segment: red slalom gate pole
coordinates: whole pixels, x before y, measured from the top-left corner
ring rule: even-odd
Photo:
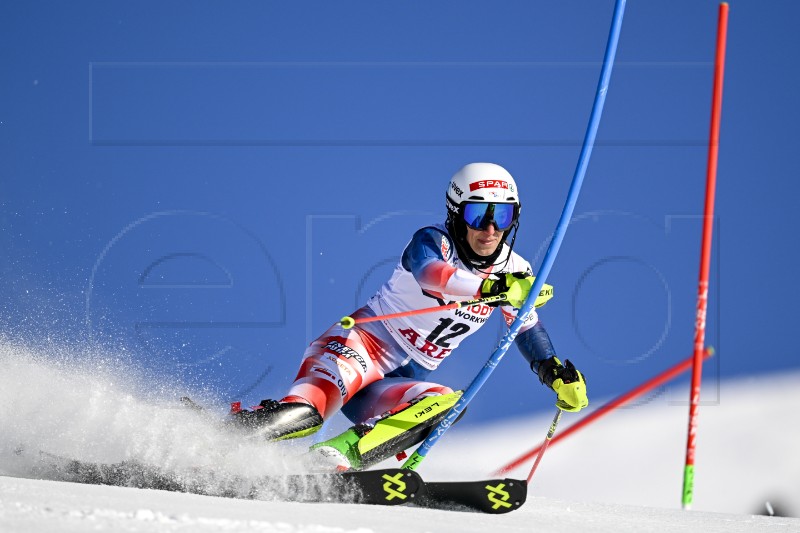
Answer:
[[[495,476],[504,475],[518,467],[538,453],[549,444],[553,444],[579,430],[617,408],[651,390],[673,379],[690,368],[694,357],[690,357],[629,391],[608,402],[581,419],[550,440],[546,439],[543,443],[495,471],[490,475]],[[704,353],[704,359],[711,357],[714,353],[714,349],[709,347]]]
[[[718,156],[723,82],[729,5],[723,2],[719,5],[715,66],[712,99],[711,122],[707,166],[704,215],[694,341],[694,353],[692,371],[687,442],[683,480],[682,507],[687,510],[691,508],[693,497],[695,454],[703,359],[702,355],[705,339],[709,278]]]

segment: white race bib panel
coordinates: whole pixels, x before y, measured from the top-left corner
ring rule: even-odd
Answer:
[[[455,244],[443,224],[418,230],[405,250],[390,279],[367,304],[377,315],[382,315],[444,305],[451,302],[475,299],[483,275],[464,265],[455,252]],[[493,307],[480,304],[462,308],[428,313],[382,321],[383,325],[406,354],[397,354],[399,364],[410,357],[424,367],[433,371],[466,338],[480,328],[494,311]],[[503,250],[497,260],[500,268],[492,273],[519,272],[531,272],[530,264],[503,244]],[[534,326],[538,319],[536,312],[532,311],[522,329]],[[509,306],[502,306],[503,313],[507,319],[516,315],[516,309]]]

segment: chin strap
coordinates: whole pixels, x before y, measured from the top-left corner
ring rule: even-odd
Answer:
[[[506,241],[508,235],[505,233],[503,240],[498,244],[498,249],[486,262],[492,261],[483,268],[492,268],[492,270],[499,265],[499,270],[502,270],[506,265],[510,259],[511,254],[517,236],[517,232],[519,223],[516,221],[513,227],[514,232],[511,241],[508,245],[509,249],[505,259],[502,264],[492,262],[498,257],[502,251],[503,245]],[[470,264],[478,271],[484,274],[490,274],[491,272],[483,270],[473,263]]]
[[[497,250],[490,256],[484,258],[472,252],[462,233],[458,231],[457,224],[449,214],[445,224],[456,246],[457,253],[462,262],[468,265],[480,273],[488,275],[492,272],[487,269],[493,269],[499,265],[501,270],[506,265],[510,258],[517,235],[519,224],[518,219],[512,227],[513,234],[505,260],[501,263],[494,262],[497,258],[502,253],[503,245],[506,241],[511,230],[504,234],[502,241],[498,245]]]

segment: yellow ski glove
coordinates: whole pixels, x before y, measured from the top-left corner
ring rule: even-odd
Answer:
[[[535,277],[525,272],[499,274],[499,279],[486,278],[483,282],[480,289],[480,297],[496,296],[502,293],[506,293],[507,297],[507,302],[513,307],[518,309],[522,307],[535,281]],[[553,287],[545,283],[542,289],[534,304],[536,308],[540,307],[553,296]]]
[[[538,373],[540,381],[556,392],[557,396],[556,406],[564,411],[577,412],[588,405],[587,389],[584,377],[569,360],[565,360],[564,366],[555,356],[540,362]]]

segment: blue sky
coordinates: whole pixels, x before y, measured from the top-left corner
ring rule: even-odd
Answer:
[[[563,207],[591,108],[613,8],[612,0],[559,2],[254,3],[250,4],[85,2],[67,5],[53,2],[6,3],[0,8],[3,78],[0,88],[0,294],[4,334],[17,340],[100,347],[105,354],[247,403],[282,394],[292,379],[305,345],[332,323],[362,304],[387,276],[415,228],[444,219],[444,192],[450,175],[468,161],[490,161],[504,165],[517,179],[524,206],[516,250],[538,265]],[[540,312],[559,353],[585,371],[593,399],[617,395],[691,354],[708,136],[717,1],[629,1],[603,120],[574,219],[549,278],[557,297]],[[793,155],[797,142],[795,3],[731,1],[718,182],[717,209],[707,338],[719,354],[706,368],[708,401],[725,401],[715,384],[722,378],[798,367],[794,349],[797,194]],[[474,420],[551,408],[551,394],[541,388],[514,348],[470,407]],[[496,318],[441,367],[440,380],[454,387],[465,387],[494,349],[503,325]]]

